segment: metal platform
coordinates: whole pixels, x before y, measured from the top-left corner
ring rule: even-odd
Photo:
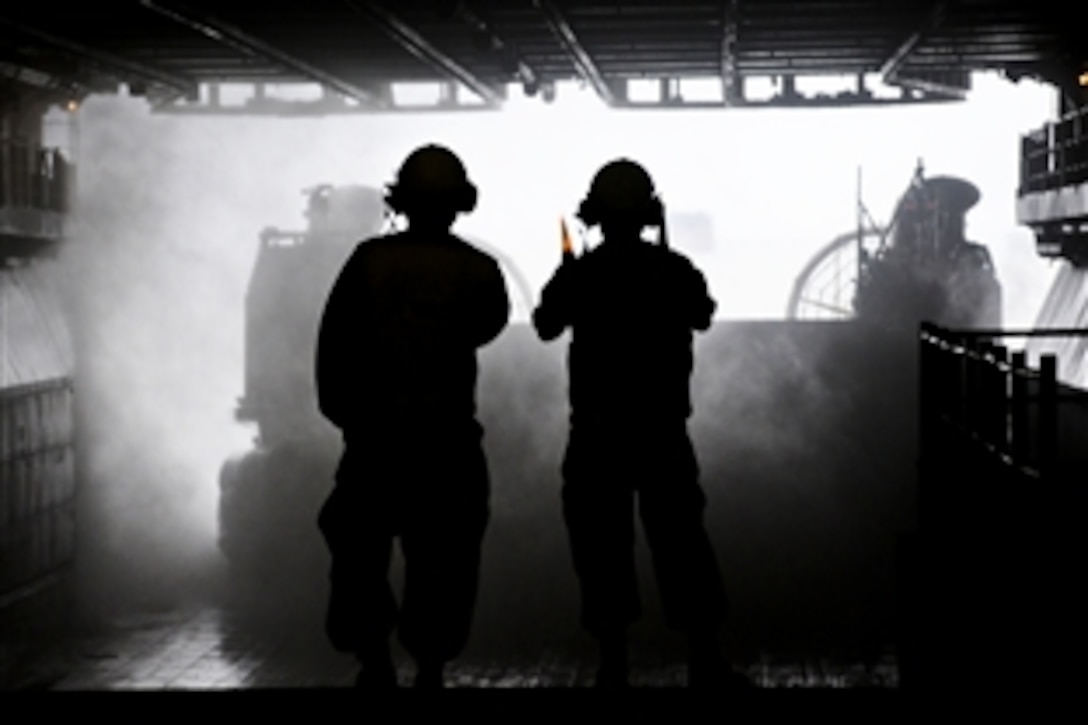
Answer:
[[[334,652],[321,637],[319,621],[311,630],[273,628],[246,618],[241,610],[211,602],[161,611],[132,612],[52,639],[44,645],[41,639],[8,638],[0,648],[0,689],[11,691],[88,692],[290,690],[352,689],[358,668],[351,657]],[[526,652],[507,658],[467,656],[449,666],[445,682],[448,689],[563,689],[592,687],[595,662],[559,632],[556,647],[539,652]],[[857,689],[895,690],[898,680],[894,653],[889,651],[870,662],[828,657],[806,657],[769,653],[738,667],[758,688]],[[634,650],[631,683],[635,689],[673,689],[687,687],[684,664],[647,650]],[[399,679],[404,688],[410,685],[414,669],[408,658],[397,652]]]

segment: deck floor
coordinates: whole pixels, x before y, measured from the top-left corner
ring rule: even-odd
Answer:
[[[333,651],[313,633],[302,635],[273,627],[255,626],[232,608],[213,602],[157,612],[132,613],[112,619],[105,627],[48,641],[6,641],[0,649],[0,688],[7,690],[70,691],[225,690],[291,688],[351,688],[358,668],[351,657]],[[449,665],[445,685],[450,688],[578,688],[592,686],[594,663],[582,653],[571,650],[543,652],[500,659],[467,656]],[[892,653],[868,663],[834,661],[830,659],[766,655],[740,668],[759,688],[896,688],[898,670]],[[686,673],[682,663],[653,658],[650,653],[632,652],[631,685],[642,688],[678,688],[686,686]],[[411,663],[398,651],[397,656],[401,685],[409,686],[413,671]]]

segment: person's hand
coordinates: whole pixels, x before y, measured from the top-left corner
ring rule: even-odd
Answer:
[[[560,263],[546,287],[550,291],[549,295],[563,299],[568,299],[574,290],[576,274],[577,258],[572,254],[564,254]]]

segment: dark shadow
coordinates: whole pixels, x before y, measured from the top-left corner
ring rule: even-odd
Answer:
[[[717,559],[703,522],[706,499],[687,422],[692,412],[690,387],[693,364],[693,332],[709,329],[716,306],[702,274],[687,258],[669,248],[663,206],[645,169],[628,159],[609,162],[596,175],[577,215],[589,227],[600,226],[604,242],[577,258],[564,229],[562,262],[543,290],[532,322],[543,341],[553,340],[570,329],[569,371],[570,434],[563,462],[563,513],[581,593],[581,624],[599,643],[598,687],[628,685],[628,630],[642,612],[636,568],[634,517],[637,510],[650,552],[666,621],[671,628],[686,633],[688,644],[688,682],[692,686],[729,684],[732,669],[717,642],[717,629],[726,616],[726,597]],[[657,244],[645,243],[641,235],[647,226],[658,229]]]
[[[509,321],[510,303],[498,260],[450,233],[457,215],[473,211],[478,196],[460,160],[446,148],[425,145],[407,157],[385,199],[391,211],[407,218],[407,229],[364,241],[354,250],[333,286],[320,323],[316,362],[317,399],[321,413],[343,433],[345,449],[335,474],[336,483],[318,518],[331,555],[331,591],[326,621],[327,634],[336,650],[355,653],[362,666],[357,684],[368,687],[397,686],[388,637],[394,632],[417,664],[416,687],[441,687],[445,664],[459,655],[467,643],[476,600],[482,542],[489,518],[489,475],[476,414],[477,350],[497,337]],[[398,540],[405,565],[403,593],[398,602],[389,581],[394,542]]]

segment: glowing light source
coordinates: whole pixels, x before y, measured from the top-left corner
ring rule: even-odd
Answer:
[[[78,110],[79,106],[79,102],[74,99],[70,99],[66,105],[66,109],[70,112],[74,112]]]
[[[572,240],[564,218],[560,216],[561,247],[561,251],[564,256],[565,257],[573,254],[574,250]]]
[[[1083,71],[1080,75],[1078,80],[1080,85],[1083,87],[1088,87],[1088,71]]]

